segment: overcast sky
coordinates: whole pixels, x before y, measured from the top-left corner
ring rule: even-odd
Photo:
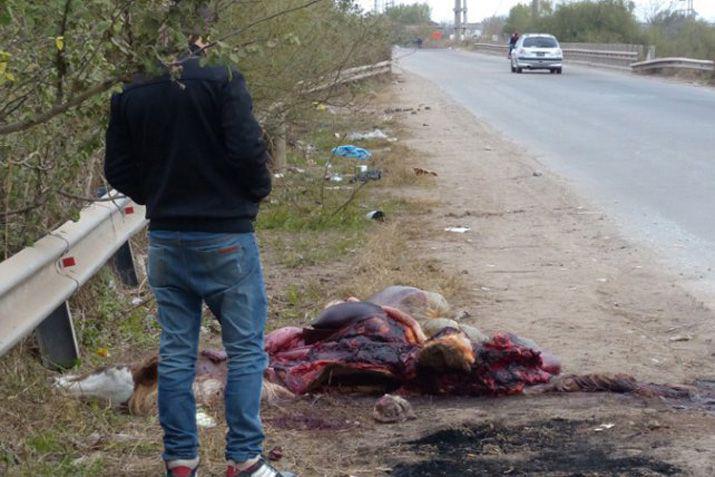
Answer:
[[[527,0],[467,0],[469,21],[479,21],[486,17],[497,15],[507,14],[510,8],[519,3],[531,3]],[[455,0],[422,0],[432,6],[432,13],[434,21],[452,21],[454,17],[453,11]],[[715,0],[694,0],[694,8],[705,19],[715,22]],[[677,6],[679,4],[685,6],[685,0],[648,0],[634,0],[638,8],[639,15],[644,16],[651,5],[668,5],[672,3]],[[366,10],[372,9],[375,0],[356,0]],[[418,0],[396,0],[396,4],[411,4]],[[557,0],[559,4],[569,0]]]

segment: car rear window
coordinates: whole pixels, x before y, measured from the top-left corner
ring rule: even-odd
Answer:
[[[524,39],[523,46],[525,47],[548,48],[557,48],[558,44],[554,38],[548,37],[528,37]]]

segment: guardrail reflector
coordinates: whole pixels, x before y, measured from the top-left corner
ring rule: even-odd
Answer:
[[[75,257],[65,257],[61,259],[61,266],[64,268],[72,267],[76,265],[76,261]]]

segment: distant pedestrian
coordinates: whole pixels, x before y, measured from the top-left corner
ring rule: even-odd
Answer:
[[[511,55],[514,48],[515,48],[518,41],[520,37],[520,35],[517,30],[516,32],[515,30],[510,37],[509,42],[509,52],[508,57],[511,58]]]
[[[201,66],[203,47],[199,39],[191,43],[192,55],[184,58],[179,79],[168,73],[152,78],[138,78],[112,97],[110,119],[106,137],[105,175],[110,185],[146,207],[149,224],[148,280],[156,298],[161,332],[158,372],[158,398],[159,420],[164,432],[164,458],[168,477],[195,477],[199,463],[195,399],[193,389],[201,325],[202,303],[206,303],[221,324],[223,344],[229,360],[225,397],[227,477],[278,477],[292,475],[278,472],[261,457],[264,435],[259,415],[263,376],[267,363],[263,340],[267,311],[267,301],[258,247],[253,234],[253,224],[261,202],[271,191],[271,176],[267,166],[267,155],[261,128],[252,114],[252,101],[241,73],[222,66]]]

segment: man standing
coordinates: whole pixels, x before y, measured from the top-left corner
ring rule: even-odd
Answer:
[[[519,33],[515,31],[510,37],[509,42],[509,49],[508,58],[511,58],[512,51],[513,51],[520,37]]]
[[[222,67],[202,67],[199,62],[200,48],[192,44],[193,56],[183,60],[180,78],[173,78],[168,74],[152,78],[138,78],[112,97],[110,119],[106,137],[105,175],[110,185],[146,207],[149,224],[148,279],[156,298],[161,328],[158,395],[159,419],[164,432],[164,459],[169,477],[195,477],[199,461],[195,401],[192,390],[198,349],[202,303],[206,303],[221,324],[223,345],[228,356],[228,375],[225,393],[226,420],[228,427],[226,451],[227,477],[285,477],[261,458],[264,436],[259,415],[263,373],[268,361],[262,345],[267,314],[267,301],[258,249],[252,229],[261,201],[272,190],[266,150],[261,129],[252,113],[252,101],[240,72]]]

